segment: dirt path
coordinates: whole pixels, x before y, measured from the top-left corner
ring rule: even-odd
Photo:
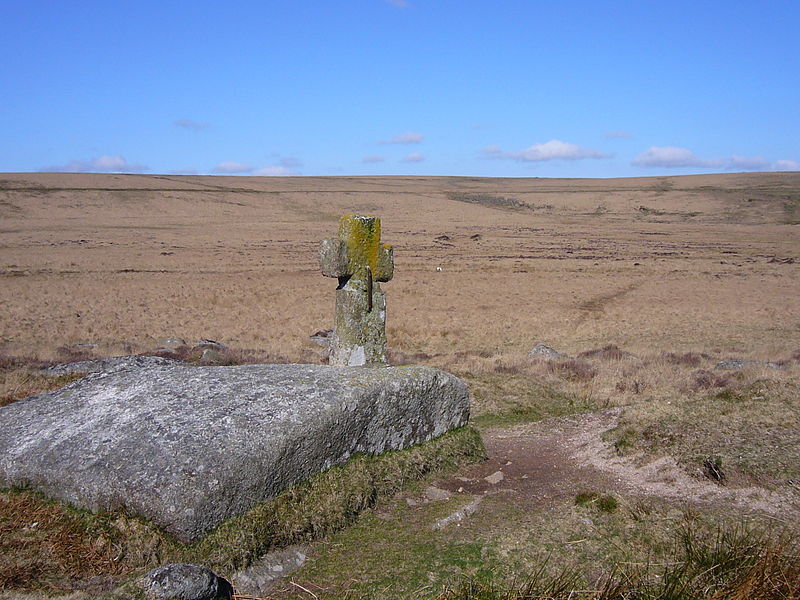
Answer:
[[[521,425],[509,429],[485,431],[483,435],[489,457],[487,461],[474,465],[437,484],[447,491],[473,494],[506,493],[517,504],[545,506],[571,498],[581,491],[620,492],[634,496],[657,497],[678,503],[698,506],[712,504],[734,506],[746,512],[758,512],[788,523],[800,521],[800,503],[797,498],[758,487],[725,487],[703,478],[690,476],[669,456],[645,462],[638,457],[619,457],[601,435],[617,424],[619,409],[603,411]]]

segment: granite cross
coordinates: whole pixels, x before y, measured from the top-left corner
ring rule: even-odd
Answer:
[[[380,243],[380,219],[372,216],[346,215],[340,219],[338,237],[322,240],[320,248],[320,262],[323,275],[338,278],[334,332],[331,340],[329,361],[332,366],[354,366],[386,364],[386,343],[385,326],[386,310],[385,297],[378,282],[387,282],[393,277],[393,250],[391,245]]]

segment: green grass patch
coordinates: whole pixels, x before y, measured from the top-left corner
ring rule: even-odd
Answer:
[[[257,506],[244,515],[229,519],[197,543],[190,545],[181,544],[145,521],[129,515],[106,513],[94,514],[48,500],[31,491],[7,491],[0,498],[0,589],[44,589],[50,591],[70,589],[76,582],[98,577],[110,577],[118,582],[139,572],[170,562],[201,563],[225,576],[246,566],[269,550],[297,542],[318,539],[352,523],[365,508],[432,473],[440,473],[485,458],[483,443],[477,431],[465,426],[422,445],[377,456],[359,456],[286,490],[273,500]]]
[[[479,427],[504,427],[585,412],[599,408],[596,404],[587,398],[580,398],[560,392],[547,385],[543,385],[535,376],[525,373],[498,373],[486,372],[476,374],[458,373],[466,382],[473,398],[472,409],[472,423]]]
[[[601,512],[610,513],[615,511],[618,507],[619,503],[615,497],[609,494],[604,494],[594,491],[585,491],[577,494],[575,500],[575,505],[595,509]]]
[[[601,511],[597,505],[609,494],[589,491],[584,506],[564,504],[547,508],[514,508],[498,498],[485,498],[478,510],[459,526],[451,525],[439,531],[430,527],[442,514],[452,512],[474,497],[456,497],[440,503],[411,506],[399,497],[363,513],[352,527],[346,528],[315,545],[309,562],[292,575],[292,580],[315,592],[320,600],[351,599],[523,600],[562,599],[695,600],[701,598],[795,598],[791,590],[799,591],[794,580],[798,572],[798,531],[776,529],[767,519],[744,519],[712,509],[704,514],[678,509],[663,502],[613,496],[613,506]],[[306,598],[288,582],[273,598]],[[749,586],[753,586],[754,596],[746,596]]]

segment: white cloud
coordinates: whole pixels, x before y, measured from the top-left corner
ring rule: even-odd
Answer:
[[[554,139],[544,143],[537,143],[521,151],[504,151],[498,146],[493,145],[484,148],[484,153],[491,158],[505,158],[525,162],[540,162],[552,160],[576,160],[589,158],[594,159],[608,158],[611,156],[599,151]]]
[[[198,175],[198,171],[195,169],[190,167],[183,169],[177,169],[169,171],[170,174],[179,175]]]
[[[613,131],[605,132],[604,137],[607,139],[628,139],[633,138],[633,135],[629,132],[622,130],[617,130]]]
[[[179,127],[191,130],[198,131],[205,129],[210,125],[205,122],[200,122],[189,119],[179,119],[174,121],[174,124]]]
[[[412,153],[405,156],[402,160],[402,162],[410,163],[414,163],[423,162],[425,159],[424,155],[420,153]]]
[[[761,157],[746,157],[734,155],[726,160],[726,169],[731,170],[755,171],[768,169],[770,165],[769,161]]]
[[[105,172],[138,173],[148,170],[147,166],[136,163],[128,163],[126,159],[121,155],[104,155],[86,160],[72,160],[64,165],[49,166],[42,169],[40,171],[63,172]]]
[[[254,167],[246,163],[231,161],[224,161],[217,164],[213,169],[213,173],[226,174],[236,174],[249,173],[253,171]]]
[[[407,132],[393,136],[390,140],[385,140],[380,143],[389,144],[414,144],[421,143],[424,139],[425,135],[417,132]]]
[[[295,170],[279,165],[269,165],[254,171],[252,174],[258,176],[291,176],[300,174]]]
[[[690,150],[685,148],[673,146],[652,146],[638,156],[632,161],[632,165],[643,167],[664,167],[668,168],[681,167],[706,167],[721,166],[721,161],[706,160],[699,157]]]
[[[364,163],[380,163],[385,161],[385,158],[383,156],[375,155],[371,155],[363,158],[362,161]]]
[[[800,171],[800,161],[793,160],[789,159],[782,159],[777,161],[772,165],[772,169],[778,171]]]
[[[678,168],[685,167],[713,168],[739,171],[800,170],[800,162],[789,160],[779,160],[772,163],[768,160],[760,156],[748,156],[732,155],[728,157],[707,159],[698,156],[693,152],[686,148],[671,146],[652,146],[633,160],[631,164],[635,166],[646,167]]]

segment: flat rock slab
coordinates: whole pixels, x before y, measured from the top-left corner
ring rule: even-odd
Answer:
[[[198,367],[165,360],[115,363],[111,369],[103,369],[54,392],[32,397],[0,409],[0,487],[25,486],[91,511],[122,509],[147,518],[185,542],[197,540],[226,518],[244,513],[295,483],[347,460],[354,453],[375,454],[424,442],[468,422],[469,400],[465,384],[453,375],[428,367],[398,367],[354,368],[313,365],[250,365],[227,367]]]

